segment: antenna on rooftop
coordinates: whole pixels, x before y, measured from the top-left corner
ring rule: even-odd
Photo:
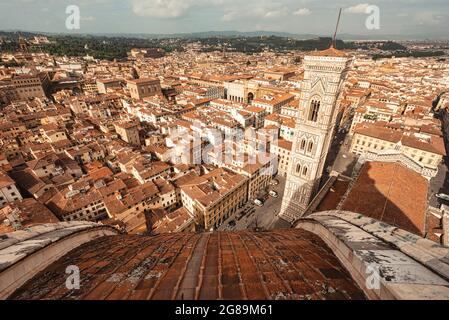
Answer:
[[[340,21],[342,10],[341,8],[340,8],[337,22],[334,35],[332,41],[331,47],[337,48],[336,47],[336,38],[337,34]]]

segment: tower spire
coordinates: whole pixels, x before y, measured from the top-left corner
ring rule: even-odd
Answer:
[[[337,34],[340,21],[342,10],[341,8],[340,8],[337,22],[334,34],[332,41],[331,48],[336,48],[336,38]]]

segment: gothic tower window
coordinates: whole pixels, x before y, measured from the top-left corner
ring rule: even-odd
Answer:
[[[309,153],[312,152],[313,148],[313,144],[314,145],[312,141],[310,141],[308,145],[308,149],[307,150]]]
[[[311,102],[309,114],[309,118],[308,120],[313,122],[317,122],[318,120],[318,115],[320,107],[320,101],[314,100],[311,101]]]
[[[307,176],[308,170],[307,166],[306,168],[305,166],[303,169],[303,176]]]
[[[300,147],[301,150],[305,150],[306,142],[306,141],[304,138],[301,142]]]
[[[301,173],[301,164],[297,164],[296,169],[296,173],[299,174]]]

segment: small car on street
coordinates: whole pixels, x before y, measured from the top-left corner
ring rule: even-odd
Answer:
[[[272,190],[273,191],[268,192],[270,193],[268,194],[274,198],[278,198],[278,193],[277,192]]]
[[[449,195],[441,193],[440,194],[436,194],[435,196],[440,199],[447,201],[449,201]]]

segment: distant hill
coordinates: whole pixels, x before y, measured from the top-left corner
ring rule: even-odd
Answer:
[[[248,37],[271,36],[284,37],[289,38],[293,38],[297,39],[301,38],[305,39],[318,37],[315,35],[306,35],[302,36],[291,33],[285,32],[263,31],[242,32],[236,31],[208,31],[206,32],[183,33],[167,34],[97,34],[102,36],[125,37],[133,37],[151,39],[175,38],[188,39],[197,38],[201,39],[206,38],[222,37],[226,38],[239,37]]]
[[[297,34],[288,32],[268,31],[252,31],[248,32],[234,31],[211,31],[188,33],[160,34],[128,33],[96,33],[92,34],[72,33],[55,33],[47,32],[10,30],[4,31],[0,31],[0,36],[16,37],[20,34],[25,37],[31,37],[39,35],[44,35],[48,36],[55,35],[71,35],[80,37],[84,36],[89,37],[95,36],[121,38],[154,39],[174,38],[185,39],[198,39],[218,37],[230,38],[235,37],[248,37],[273,36],[291,38],[299,40],[315,39],[321,37],[329,37],[331,34]],[[343,33],[339,34],[338,38],[342,40],[449,40],[448,34],[440,35],[436,34],[432,35],[406,35],[380,34],[373,32],[372,34],[362,35]]]

